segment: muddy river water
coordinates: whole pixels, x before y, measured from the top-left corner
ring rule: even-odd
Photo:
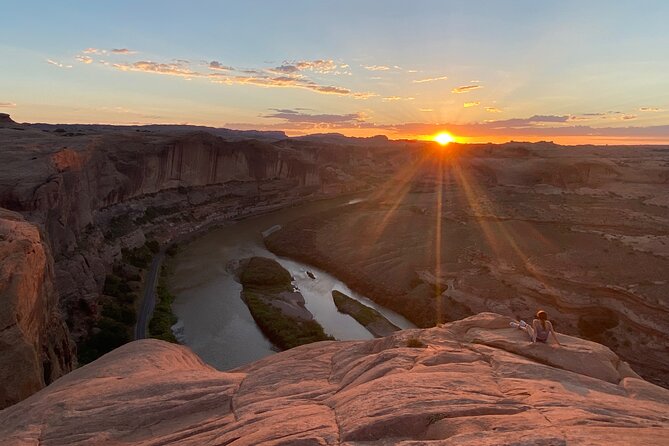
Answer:
[[[172,307],[179,320],[178,329],[180,341],[191,348],[205,361],[219,370],[225,370],[237,367],[274,353],[278,350],[267,340],[255,323],[247,307],[240,297],[241,285],[236,281],[229,265],[241,259],[253,256],[263,256],[275,259],[293,275],[295,284],[304,296],[307,308],[324,328],[327,333],[339,340],[372,339],[372,335],[352,317],[338,312],[331,297],[331,291],[336,289],[376,309],[397,326],[404,328],[414,327],[411,323],[401,316],[376,304],[351,290],[342,282],[324,271],[290,259],[275,256],[264,247],[263,232],[275,230],[282,225],[297,218],[329,208],[348,205],[356,201],[349,198],[342,198],[309,203],[238,221],[212,230],[184,246],[171,262],[173,274],[170,279],[170,290],[177,296]]]

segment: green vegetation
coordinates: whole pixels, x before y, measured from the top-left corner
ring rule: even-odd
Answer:
[[[332,295],[336,306],[339,311],[350,315],[363,326],[366,326],[381,319],[386,319],[374,309],[366,306],[355,300],[336,290],[332,290]]]
[[[166,215],[177,213],[180,209],[176,206],[172,207],[163,207],[149,206],[145,211],[142,217],[135,219],[136,224],[140,224],[150,223],[159,217]]]
[[[278,308],[268,303],[283,291],[293,291],[291,274],[274,260],[260,257],[252,257],[241,274],[240,279],[243,286],[242,296],[257,324],[270,341],[280,348],[286,349],[313,342],[334,339],[325,333],[322,327],[318,322],[286,315]]]
[[[138,268],[144,269],[148,268],[154,256],[160,249],[158,242],[154,240],[147,240],[144,245],[133,249],[122,249],[123,262],[134,266]]]
[[[179,251],[179,247],[178,244],[175,243],[171,245],[166,249],[166,255],[172,257],[176,255]]]
[[[90,335],[78,348],[78,359],[81,364],[85,364],[94,360],[106,353],[132,340],[132,333],[136,320],[136,313],[135,304],[137,297],[128,284],[128,278],[111,274],[106,277],[103,293],[101,317],[96,324]]]
[[[358,322],[362,325],[376,337],[381,337],[386,336],[399,329],[376,310],[367,306],[337,290],[333,290],[332,294],[334,302],[339,312],[350,315]]]
[[[157,301],[152,318],[149,323],[149,333],[150,337],[174,343],[178,343],[171,329],[172,326],[177,322],[177,318],[172,311],[171,306],[174,300],[174,296],[168,290],[167,286],[168,266],[162,265],[159,283],[157,287]]]
[[[301,345],[324,340],[332,340],[335,339],[325,333],[321,325],[314,320],[308,321],[297,318],[292,318],[286,315],[279,309],[266,302],[265,299],[256,293],[244,290],[242,293],[244,300],[247,304],[255,321],[263,332],[270,340],[274,344],[282,349],[289,349]]]
[[[248,264],[244,269],[240,277],[241,284],[247,287],[262,287],[266,292],[269,288],[273,291],[284,291],[282,290],[292,291],[292,278],[289,272],[282,267],[279,263],[271,259],[260,257],[254,257],[249,260]]]
[[[133,230],[135,226],[131,218],[126,214],[116,216],[111,219],[108,228],[108,230],[105,234],[105,238],[108,240],[113,240],[123,236],[129,233]]]
[[[134,328],[137,320],[137,312],[136,308],[138,296],[130,287],[129,282],[141,280],[141,276],[126,266],[130,265],[142,269],[147,269],[155,254],[159,252],[160,246],[156,240],[147,240],[143,246],[133,249],[124,249],[121,263],[114,266],[112,274],[106,276],[103,291],[104,296],[100,299],[101,316],[86,339],[78,346],[78,356],[80,364],[85,364],[94,360],[108,352],[132,340]],[[162,284],[158,286],[158,297],[161,301],[157,304],[156,313],[160,316],[155,323],[156,337],[174,342],[174,338],[168,339],[168,335],[163,332],[164,320],[172,320],[165,316],[165,311],[172,312],[169,308],[172,298]]]
[[[412,337],[407,340],[407,347],[414,348],[424,348],[427,346],[420,339]]]

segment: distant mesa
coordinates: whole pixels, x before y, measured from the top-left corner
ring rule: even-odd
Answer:
[[[0,123],[5,124],[16,124],[16,122],[15,121],[11,119],[10,115],[6,113],[0,113]]]

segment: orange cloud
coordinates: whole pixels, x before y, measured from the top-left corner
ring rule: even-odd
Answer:
[[[485,111],[492,113],[501,113],[502,111],[502,110],[496,107],[485,107]]]
[[[480,101],[476,101],[474,102],[465,102],[463,105],[463,107],[468,108],[475,107],[481,104],[481,102]]]
[[[452,93],[460,94],[469,92],[470,91],[481,88],[483,87],[480,85],[466,85],[468,86],[463,86],[457,87],[451,90]]]
[[[425,83],[438,81],[442,80],[446,80],[449,78],[446,76],[442,76],[438,77],[429,78],[414,80],[411,82],[416,83]]]
[[[125,48],[122,48],[118,49],[111,49],[110,52],[114,54],[134,54],[138,53],[136,51]]]
[[[122,71],[129,71],[146,72],[184,77],[201,77],[203,75],[188,68],[184,65],[180,63],[158,63],[150,61],[139,61],[131,64],[123,63],[116,63],[112,65],[115,68]]]
[[[373,71],[386,71],[390,70],[390,67],[382,65],[372,65],[368,66],[363,66],[366,70]]]
[[[85,64],[90,64],[94,61],[93,60],[91,57],[83,55],[78,55],[77,57],[76,55],[76,60]]]

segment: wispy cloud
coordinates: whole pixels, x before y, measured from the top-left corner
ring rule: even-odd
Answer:
[[[67,65],[51,59],[46,59],[46,62],[50,64],[59,68],[72,68],[72,65]]]
[[[638,116],[637,115],[627,114],[629,115],[624,115],[620,118],[623,120],[634,120],[638,118]]]
[[[382,100],[383,101],[387,102],[400,101],[411,101],[416,99],[413,97],[390,96],[387,97],[383,97]]]
[[[432,112],[435,111],[431,108],[420,108],[419,111],[422,112]]]
[[[366,70],[373,71],[387,71],[391,69],[389,66],[381,65],[371,65],[367,66],[363,66]]]
[[[437,77],[427,78],[414,80],[411,82],[416,83],[426,83],[444,80],[446,80],[449,78],[446,76],[441,76]]]
[[[152,73],[177,76],[189,78],[202,76],[202,74],[192,70],[183,64],[179,63],[158,63],[150,61],[139,61],[132,63],[116,63],[112,65],[115,68],[122,71],[127,71],[148,72]]]
[[[12,108],[16,107],[16,103],[12,102],[0,102],[0,108]]]
[[[303,71],[309,71],[321,74],[342,74],[345,72],[339,70],[345,70],[348,68],[348,64],[339,65],[332,60],[316,59],[318,60],[303,60],[290,62],[286,61],[281,65],[267,70],[271,72],[290,75],[299,73]]]
[[[483,87],[480,85],[465,85],[467,86],[463,86],[457,87],[451,90],[452,93],[460,94],[469,92],[470,91],[481,88]]]
[[[408,123],[379,126],[379,128],[403,134],[425,135],[434,133],[440,130],[447,129],[457,135],[473,137],[513,137],[531,139],[547,139],[563,137],[612,138],[634,139],[641,140],[647,139],[653,141],[662,140],[669,140],[669,125],[645,126],[597,127],[586,125],[569,125],[569,116],[557,115],[536,115],[531,117],[470,123],[466,124],[458,123]]]
[[[365,121],[365,117],[363,113],[335,114],[309,114],[300,112],[296,110],[286,109],[280,109],[273,113],[261,116],[267,118],[280,119],[293,124],[297,123],[308,124],[313,124],[340,125],[344,124],[348,126],[353,125],[357,125]]]
[[[125,48],[120,48],[116,49],[116,48],[110,50],[110,53],[115,54],[135,54],[138,52],[136,51]]]
[[[485,111],[491,113],[501,113],[502,111],[502,110],[496,107],[485,107]]]
[[[198,69],[186,60],[175,59],[171,62],[157,62],[144,60],[133,62],[114,63],[110,65],[119,71],[126,71],[141,72],[174,76],[189,80],[197,78],[207,79],[213,83],[229,85],[247,85],[271,88],[300,88],[323,94],[347,96],[357,99],[367,99],[378,95],[371,92],[357,92],[346,87],[328,84],[319,80],[310,79],[310,73],[328,75],[349,74],[343,71],[349,65],[336,63],[332,60],[321,59],[286,62],[277,67],[253,69],[237,69],[217,61],[211,61],[206,66],[210,71]]]
[[[136,54],[137,51],[126,48],[114,48],[109,50],[90,47],[81,51],[85,54],[89,54],[102,55],[108,54],[127,55]]]
[[[472,102],[467,102],[463,103],[463,107],[466,108],[476,107],[477,106],[481,104],[481,102],[479,101],[476,101]]]
[[[93,63],[93,58],[89,56],[83,55],[77,55],[76,58],[76,60],[85,64],[89,64]]]
[[[208,65],[209,68],[213,70],[227,71],[231,71],[235,70],[233,67],[221,64],[220,62],[213,60],[215,61],[211,61]]]
[[[640,110],[638,111],[647,112],[660,112],[665,110],[658,107],[642,107],[638,109]]]

